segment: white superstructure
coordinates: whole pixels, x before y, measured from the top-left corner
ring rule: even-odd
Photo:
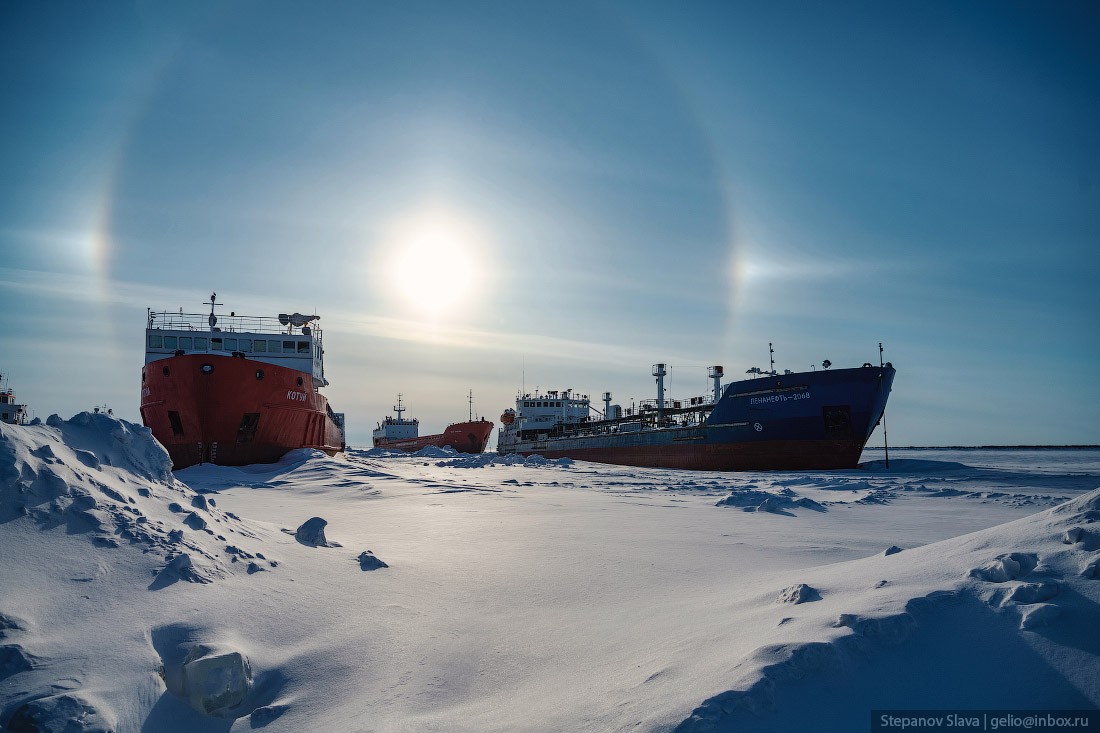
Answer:
[[[391,441],[418,437],[418,419],[405,419],[401,416],[405,409],[402,404],[402,395],[398,394],[398,404],[393,407],[398,417],[387,416],[382,422],[378,423],[377,427],[373,432],[373,439],[376,445],[379,440]]]
[[[5,384],[6,380],[0,374],[0,422],[11,424],[21,425],[26,421],[27,415],[26,405],[17,403],[15,393],[13,389]]]
[[[312,375],[315,388],[327,386],[328,382],[324,375],[322,333],[315,323],[317,315],[281,314],[276,318],[214,314],[216,294],[211,296],[211,310],[208,315],[179,312],[147,310],[145,363],[186,354],[205,353],[244,357],[251,360],[282,366]]]

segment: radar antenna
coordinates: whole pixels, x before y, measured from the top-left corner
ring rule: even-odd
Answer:
[[[208,322],[212,331],[214,329],[217,323],[217,318],[214,312],[215,305],[223,305],[216,302],[216,292],[212,292],[209,303],[211,307],[210,314],[208,318]]]

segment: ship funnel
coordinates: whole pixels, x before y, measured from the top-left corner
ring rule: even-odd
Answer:
[[[708,370],[708,376],[713,382],[713,400],[716,404],[721,398],[721,394],[722,390],[721,385],[721,381],[724,374],[724,368],[720,365],[710,366]]]
[[[667,374],[665,363],[659,363],[652,366],[652,375],[656,377],[658,391],[657,400],[658,421],[663,418],[664,405],[664,378]]]

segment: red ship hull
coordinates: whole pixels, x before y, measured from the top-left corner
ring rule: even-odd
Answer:
[[[335,420],[326,398],[313,388],[311,376],[297,370],[253,360],[217,354],[190,354],[155,360],[142,369],[141,413],[143,422],[167,449],[175,470],[206,462],[224,465],[240,465],[275,462],[290,450],[304,447],[318,449],[332,455],[344,449],[343,432]]]
[[[461,453],[479,454],[485,450],[494,426],[493,421],[479,420],[452,424],[441,434],[411,438],[391,440],[375,438],[374,447],[393,449],[414,452],[428,446],[450,447]]]
[[[783,440],[728,444],[694,445],[690,444],[561,450],[540,450],[536,454],[551,459],[566,457],[571,459],[630,466],[714,471],[825,470],[857,468],[865,441],[860,439],[842,440]],[[520,455],[534,455],[534,452],[520,451]]]

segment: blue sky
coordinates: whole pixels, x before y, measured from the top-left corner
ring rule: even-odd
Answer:
[[[332,404],[348,414],[351,442],[364,444],[399,392],[427,431],[466,415],[466,391],[473,388],[478,411],[495,418],[525,386],[611,392],[619,402],[652,397],[651,363],[669,362],[676,396],[705,393],[707,364],[723,364],[731,377],[766,362],[774,341],[778,368],[805,369],[826,359],[841,367],[876,360],[879,340],[899,371],[888,411],[892,444],[1100,443],[1100,13],[1093,3],[556,3],[25,3],[0,8],[0,134],[6,175],[0,180],[0,303],[9,317],[0,339],[0,370],[40,417],[106,405],[136,421],[145,308],[195,310],[215,290],[228,309],[259,315],[298,310],[322,315]]]

